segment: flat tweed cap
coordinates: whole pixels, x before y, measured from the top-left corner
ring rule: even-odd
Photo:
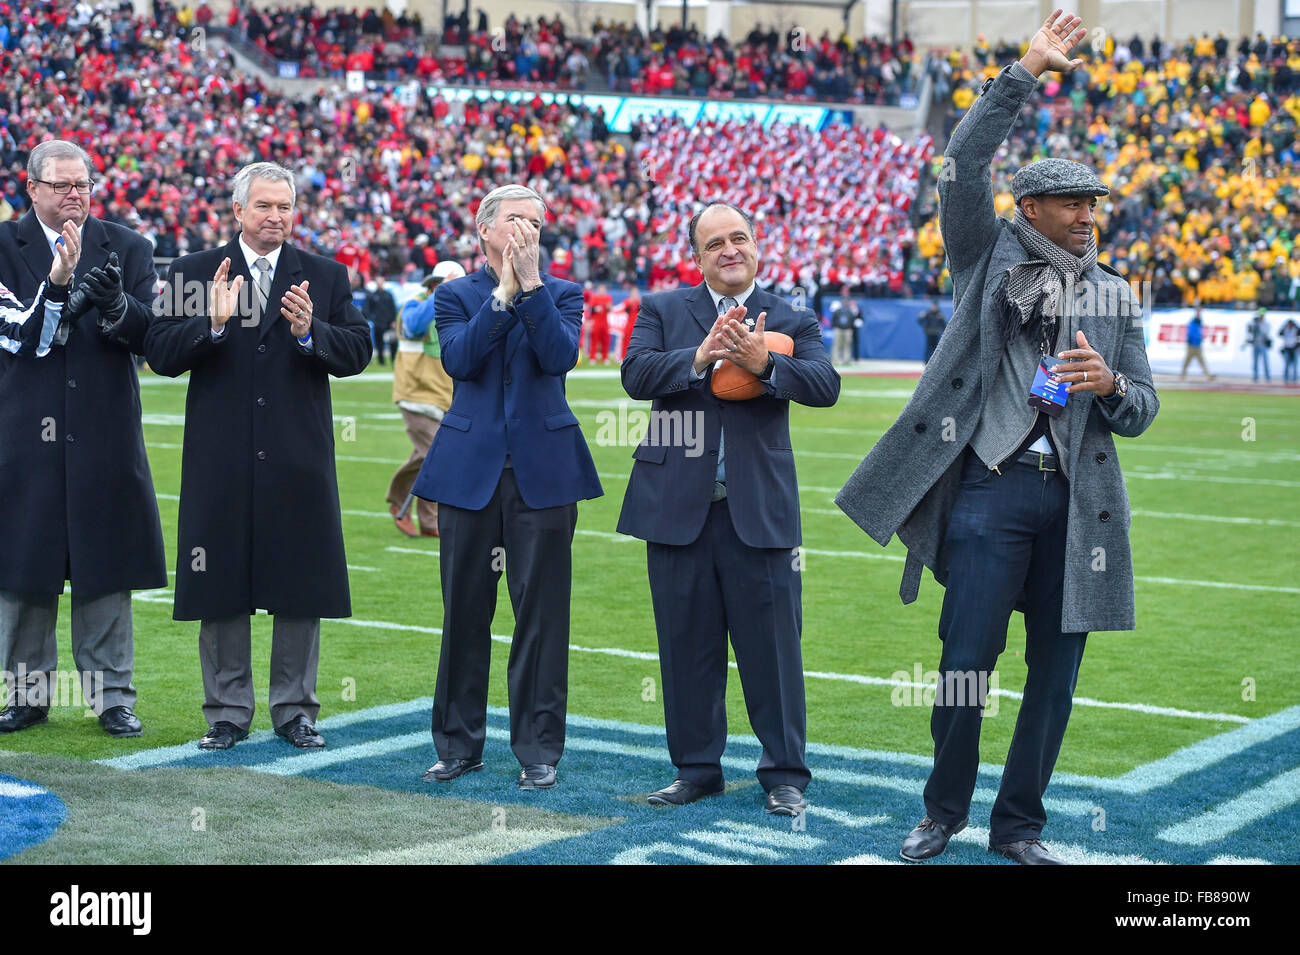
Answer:
[[[1012,180],[1013,201],[1018,204],[1022,197],[1042,195],[1074,195],[1105,196],[1109,194],[1108,188],[1089,167],[1074,161],[1057,158],[1048,158],[1025,165],[1016,172]]]

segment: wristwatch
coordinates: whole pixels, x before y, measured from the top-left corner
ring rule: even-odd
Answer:
[[[513,303],[518,303],[526,300],[538,292],[544,287],[542,283],[528,290],[520,290],[513,299]]]
[[[1121,399],[1127,396],[1129,385],[1129,380],[1123,372],[1114,372],[1115,393],[1112,397],[1117,397]]]
[[[770,352],[768,361],[763,371],[758,374],[757,378],[762,381],[769,381],[775,369],[775,359]]]

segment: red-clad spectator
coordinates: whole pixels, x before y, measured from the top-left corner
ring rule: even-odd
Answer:
[[[594,364],[597,360],[607,365],[609,358],[610,329],[608,320],[609,311],[613,304],[607,285],[599,283],[593,292],[589,290],[584,292],[589,332],[588,343],[588,358]]]
[[[626,282],[625,287],[629,293],[622,304],[626,313],[626,320],[621,342],[620,362],[626,359],[628,345],[639,313],[640,301],[640,295],[634,282]]]

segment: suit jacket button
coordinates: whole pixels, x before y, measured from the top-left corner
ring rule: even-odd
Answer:
[[[918,422],[914,425],[914,429],[916,433],[921,434],[925,432],[927,427],[924,422]]]
[[[265,460],[267,456],[265,451],[258,451],[256,455],[258,460]]]
[[[512,383],[512,379],[509,375],[504,378],[504,384],[508,385]]]
[[[265,397],[259,397],[257,400],[257,406],[264,407],[267,403]]]
[[[67,384],[70,389],[74,389],[78,386],[75,378],[69,378]]]
[[[266,344],[259,344],[257,351],[260,353],[266,353]]]
[[[959,389],[964,385],[964,381],[961,377],[957,377],[952,380],[952,387],[955,389]]]
[[[710,450],[709,453],[712,457],[717,455],[717,450]]]
[[[66,437],[66,441],[72,443],[76,440],[72,434],[68,434]]]
[[[1109,521],[1110,516],[1108,511],[1102,511],[1099,515],[1100,521],[1105,522]]]
[[[1096,454],[1096,461],[1099,463],[1103,463],[1107,460],[1107,456],[1104,452]]]

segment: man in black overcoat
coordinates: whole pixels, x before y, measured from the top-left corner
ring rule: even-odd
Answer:
[[[0,666],[10,678],[8,705],[0,715],[0,733],[16,732],[47,721],[51,704],[93,709],[106,732],[117,737],[139,736],[143,730],[136,714],[131,590],[165,587],[167,582],[159,515],[142,433],[139,386],[133,352],[142,353],[156,278],[150,241],[123,227],[88,215],[96,174],[90,157],[76,144],[51,139],[36,146],[29,154],[26,185],[32,209],[19,220],[0,223],[0,281],[19,301],[32,301],[43,282],[67,280],[74,293],[50,341],[37,351],[0,348],[0,481],[5,503],[4,533],[0,547]],[[56,610],[66,581],[71,583],[71,642],[77,677],[57,671]],[[80,243],[80,257],[71,276],[62,275],[55,245],[70,222]]]
[[[151,368],[171,378],[189,371],[179,517],[175,619],[201,621],[199,638],[208,731],[198,745],[204,749],[226,749],[247,736],[255,709],[251,673],[250,615],[260,608],[274,616],[268,706],[275,731],[300,749],[325,745],[314,726],[320,705],[315,693],[321,617],[347,617],[351,611],[336,475],[329,378],[359,374],[372,358],[369,329],[353,303],[345,266],[289,245],[296,194],[292,172],[264,161],[244,167],[233,180],[233,211],[241,230],[227,245],[175,259],[162,288],[146,347]]]

